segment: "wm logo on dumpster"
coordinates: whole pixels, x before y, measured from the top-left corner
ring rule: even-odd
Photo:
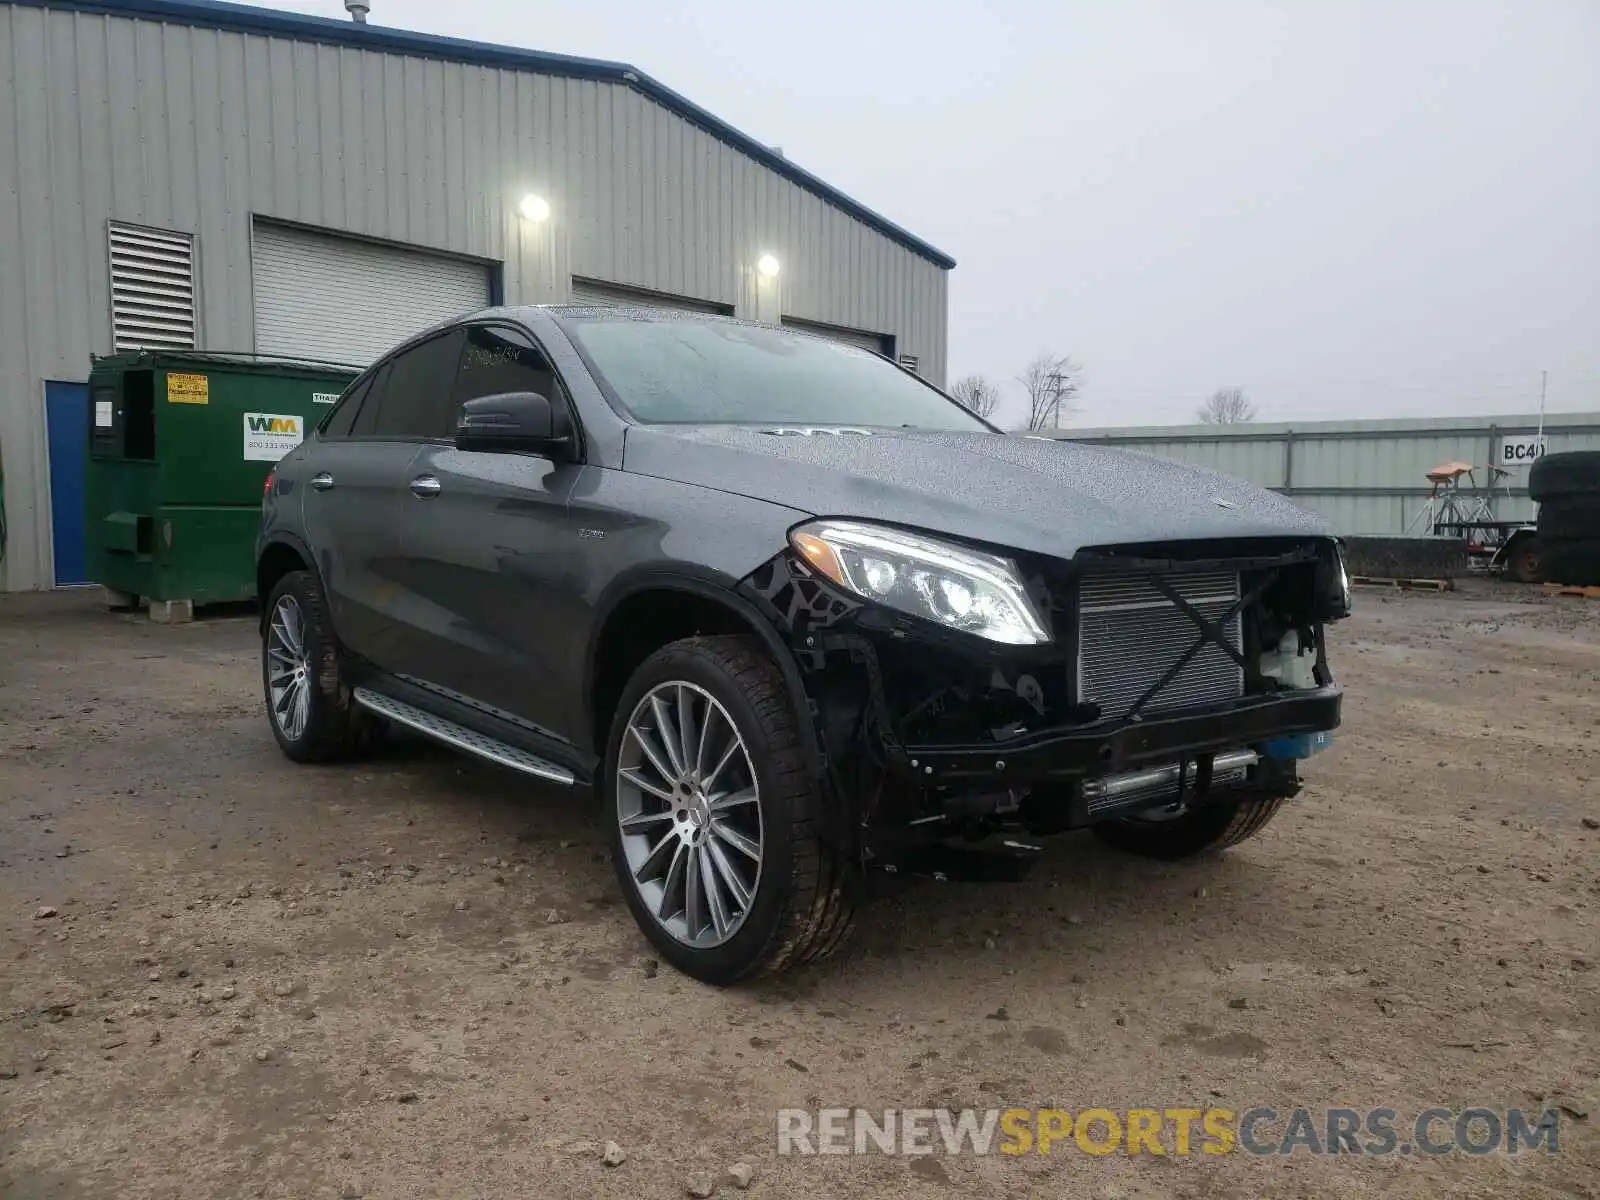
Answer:
[[[276,462],[300,444],[303,438],[304,420],[302,416],[293,414],[246,413],[243,416],[243,458],[247,461]]]
[[[260,414],[246,414],[246,420],[249,430],[254,433],[285,434],[299,435],[300,431],[300,418],[293,416],[275,416]]]

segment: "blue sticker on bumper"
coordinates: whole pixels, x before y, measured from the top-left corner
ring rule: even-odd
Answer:
[[[1281,736],[1262,743],[1259,751],[1264,757],[1284,759],[1304,759],[1330,746],[1335,738],[1331,730],[1311,733]]]

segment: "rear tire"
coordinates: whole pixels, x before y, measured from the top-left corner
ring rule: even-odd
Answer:
[[[1279,797],[1246,796],[1219,799],[1168,820],[1125,819],[1092,826],[1093,832],[1107,844],[1130,854],[1166,861],[1175,861],[1221,851],[1259,833],[1278,811],[1284,800]]]
[[[1542,546],[1538,537],[1522,536],[1511,549],[1506,560],[1506,574],[1514,581],[1525,584],[1538,583],[1542,578]]]
[[[796,712],[785,679],[757,640],[745,636],[712,636],[679,640],[656,652],[634,672],[615,711],[600,780],[604,817],[611,831],[614,866],[625,898],[642,932],[664,959],[686,974],[709,984],[726,985],[757,973],[778,974],[835,950],[850,928],[857,891],[853,872],[821,835],[823,792],[803,756]]]
[[[262,627],[262,677],[269,725],[280,747],[288,758],[302,763],[323,762],[357,756],[371,750],[382,738],[383,722],[355,704],[343,678],[338,647],[320,580],[308,569],[283,575],[268,597]]]

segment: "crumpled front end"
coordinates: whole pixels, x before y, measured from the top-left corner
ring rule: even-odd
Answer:
[[[1339,722],[1341,697],[1326,658],[1326,624],[1348,614],[1348,583],[1333,539],[1316,537],[1151,544],[1085,549],[1070,559],[1015,556],[1035,607],[1048,626],[1049,641],[1035,646],[1000,645],[863,601],[825,579],[791,551],[773,558],[741,585],[785,637],[800,667],[828,774],[840,794],[860,797],[862,837],[868,856],[928,838],[981,835],[1014,825],[1034,833],[1054,832],[1135,814],[1202,804],[1234,788],[1287,797],[1299,789],[1295,761],[1324,744]]]

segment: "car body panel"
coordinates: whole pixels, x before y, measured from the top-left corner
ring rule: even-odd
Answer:
[[[985,433],[960,434],[895,431],[780,433],[758,427],[647,425],[629,430],[625,451],[626,471],[771,501],[805,513],[878,521],[944,533],[963,539],[1068,559],[1084,547],[1175,540],[1327,535],[1325,522],[1276,494],[1216,472],[1118,449]]]

